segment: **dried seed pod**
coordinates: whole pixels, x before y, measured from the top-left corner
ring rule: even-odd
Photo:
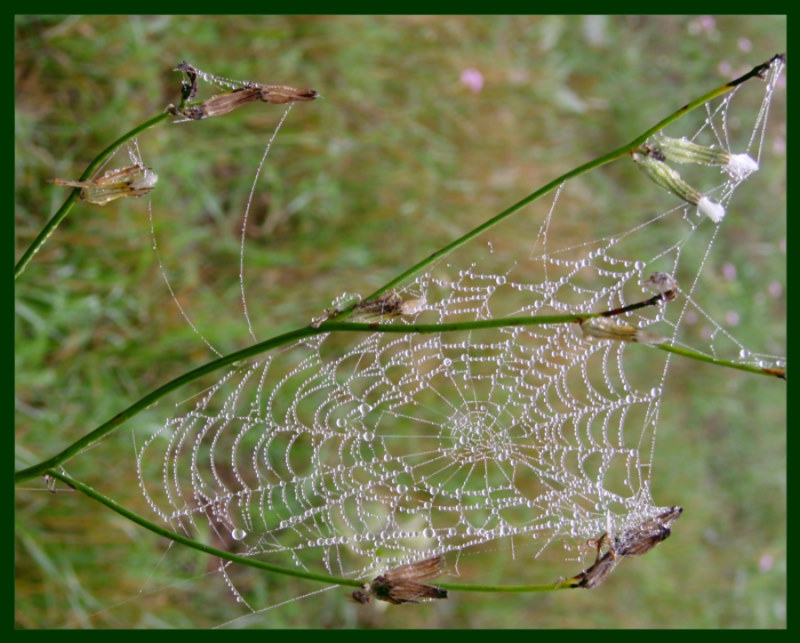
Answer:
[[[173,106],[169,108],[171,112],[191,120],[201,120],[208,117],[224,115],[244,104],[258,100],[273,104],[283,104],[293,102],[314,100],[319,94],[312,90],[273,85],[266,86],[250,84],[219,95],[214,96],[204,101],[199,105],[192,105],[179,109]]]
[[[607,317],[591,317],[593,318],[582,319],[579,323],[584,336],[596,339],[635,342],[647,344],[657,344],[666,341],[665,337],[629,325],[616,322]]]
[[[634,528],[625,532],[615,539],[612,547],[617,557],[632,557],[644,555],[654,548],[657,544],[670,536],[671,532],[670,526],[683,513],[683,508],[679,506],[674,506],[653,518],[643,522]]]
[[[369,603],[371,597],[394,604],[411,603],[417,603],[419,599],[429,598],[434,599],[446,599],[448,594],[446,589],[418,582],[441,575],[442,571],[442,559],[440,555],[421,561],[399,566],[375,578],[371,583],[362,585],[362,590],[355,590],[350,596],[351,600],[360,603]]]
[[[676,298],[679,290],[677,281],[671,275],[660,272],[654,272],[645,283],[645,285],[650,285],[660,292],[662,301],[671,301]]]
[[[391,290],[375,299],[359,302],[354,308],[354,317],[370,318],[373,317],[394,317],[402,315],[409,315],[418,312],[425,306],[426,302],[425,298],[410,300],[403,300],[402,296],[394,290]]]
[[[148,168],[140,164],[133,165],[108,171],[98,177],[85,181],[73,181],[61,179],[53,179],[49,181],[57,185],[82,188],[80,197],[90,203],[102,205],[119,198],[132,196],[141,197],[153,190],[158,180],[158,175]]]
[[[300,89],[288,86],[276,85],[267,85],[263,86],[258,86],[261,101],[273,104],[283,104],[291,102],[299,102],[308,101],[316,99],[319,95],[316,91],[308,89]]]
[[[603,557],[598,557],[590,567],[571,579],[570,587],[578,587],[590,589],[599,585],[605,581],[618,564],[618,560],[610,549]]]
[[[594,563],[589,567],[569,580],[570,587],[590,589],[599,585],[607,579],[611,573],[623,558],[637,557],[646,554],[658,544],[670,536],[671,532],[670,526],[682,514],[683,510],[681,506],[674,506],[650,519],[644,521],[633,528],[616,537],[611,541],[607,534],[603,534],[600,538],[596,539],[597,555]],[[600,552],[605,544],[609,544],[608,550],[601,557]]]

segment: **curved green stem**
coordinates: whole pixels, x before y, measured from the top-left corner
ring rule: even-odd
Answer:
[[[120,425],[172,391],[207,374],[234,363],[307,336],[318,334],[325,331],[308,327],[284,334],[220,358],[174,379],[153,391],[88,434],[49,459],[15,473],[15,484],[43,474],[50,468],[60,465],[95,443]]]
[[[72,478],[64,473],[51,469],[44,473],[52,478],[57,479],[126,518],[158,535],[191,548],[229,561],[270,572],[341,586],[360,587],[364,581],[321,574],[270,564],[251,557],[242,556],[218,549],[166,529],[127,509],[93,488]],[[451,583],[434,583],[439,587],[456,591],[495,592],[541,592],[572,588],[569,579],[554,583],[531,585],[474,585]]]
[[[606,312],[587,314],[567,314],[517,317],[437,324],[387,324],[328,321],[315,328],[310,326],[291,331],[219,358],[172,380],[155,390],[49,459],[15,472],[15,485],[43,474],[51,468],[62,464],[101,439],[129,419],[178,388],[214,371],[306,337],[333,332],[378,332],[394,334],[425,334],[471,330],[571,323],[576,323],[589,318],[608,316]],[[762,375],[773,376],[785,379],[785,371],[732,362],[711,357],[686,348],[680,348],[663,344],[646,345],[700,361]],[[634,309],[641,304],[633,304]]]
[[[59,471],[51,469],[44,472],[51,477],[61,481],[126,518],[155,533],[172,541],[180,543],[194,549],[229,561],[272,572],[333,584],[360,587],[362,581],[336,577],[293,569],[271,564],[252,558],[238,555],[218,549],[173,532],[158,525],[127,509],[91,487],[74,479]]]
[[[786,373],[784,368],[770,368],[747,364],[739,363],[712,357],[683,347],[672,346],[667,344],[657,344],[655,347],[668,352],[718,366],[739,370],[755,374],[768,376],[786,380]]]
[[[443,583],[432,581],[435,586],[449,590],[456,591],[479,592],[514,593],[533,593],[555,591],[567,589],[575,589],[574,580],[575,579],[571,578],[552,583],[525,585],[487,585],[469,584]]]
[[[60,208],[46,224],[19,260],[15,267],[14,278],[17,279],[22,273],[35,254],[39,251],[50,236],[67,215],[79,197],[81,188],[74,188]],[[172,116],[169,112],[164,112],[148,120],[121,136],[98,155],[89,165],[78,180],[85,181],[91,177],[108,157],[109,157],[122,145],[144,131]]]
[[[449,253],[465,244],[568,180],[622,157],[639,147],[653,135],[694,109],[730,91],[750,78],[763,76],[776,59],[784,59],[781,54],[755,67],[746,74],[715,89],[690,102],[665,118],[627,144],[582,165],[560,176],[443,248],[437,251],[404,272],[365,298],[367,300],[373,299],[394,287],[417,275],[430,265]],[[337,318],[345,318],[349,316],[349,312],[345,312]]]

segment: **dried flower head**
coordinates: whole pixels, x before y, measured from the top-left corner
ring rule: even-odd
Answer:
[[[629,325],[616,322],[607,317],[593,317],[584,319],[579,322],[584,337],[605,340],[611,340],[642,343],[647,344],[657,344],[666,341],[665,337]]]
[[[422,310],[428,301],[424,298],[405,300],[394,289],[376,298],[362,301],[360,294],[344,293],[331,303],[331,307],[326,308],[323,315],[312,320],[311,326],[317,328],[324,322],[334,318],[344,312],[353,310],[351,320],[358,321],[371,320],[384,317],[389,318],[407,315],[412,315]]]
[[[375,299],[359,302],[354,308],[354,318],[368,319],[378,317],[394,317],[402,315],[410,315],[422,310],[427,302],[424,298],[409,300],[404,300],[401,295],[394,290],[391,290]]]
[[[570,587],[590,589],[599,585],[606,580],[622,559],[641,556],[647,553],[660,543],[671,535],[670,525],[682,514],[683,510],[681,506],[674,506],[660,514],[643,522],[611,540],[606,533],[597,539],[593,539],[597,549],[597,555],[594,563],[577,575],[569,579]],[[607,551],[601,556],[600,552],[604,545],[608,545]]]
[[[119,198],[132,196],[141,197],[153,190],[158,180],[158,175],[149,168],[137,163],[133,165],[108,171],[98,177],[85,181],[74,181],[59,179],[49,180],[54,184],[58,185],[82,188],[80,197],[90,203],[102,205]]]
[[[643,522],[614,539],[613,549],[617,558],[628,557],[636,557],[646,554],[659,543],[671,535],[670,525],[681,516],[683,510],[681,506],[673,506],[666,511],[650,519]]]
[[[371,597],[394,604],[411,603],[417,603],[419,599],[446,599],[448,594],[446,589],[422,583],[420,581],[436,577],[442,574],[442,559],[440,555],[421,561],[399,566],[375,578],[371,583],[362,585],[362,589],[351,592],[350,599],[361,604],[370,602]]]
[[[677,296],[679,289],[677,281],[671,275],[660,272],[654,272],[644,284],[653,287],[660,292],[663,301],[673,301]]]
[[[183,116],[188,120],[200,120],[210,117],[224,115],[245,104],[255,101],[260,101],[275,104],[283,104],[302,101],[309,101],[318,97],[318,93],[314,90],[293,88],[288,86],[249,84],[223,94],[216,95],[204,101],[198,105],[190,105],[180,108],[171,105],[167,108],[173,114]],[[187,83],[183,84],[183,93],[187,95]],[[196,91],[196,86],[188,90],[188,95]]]

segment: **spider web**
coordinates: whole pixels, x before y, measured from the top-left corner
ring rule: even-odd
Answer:
[[[620,533],[666,510],[652,498],[651,481],[658,421],[671,359],[649,345],[585,337],[577,325],[564,323],[427,334],[414,333],[322,334],[231,369],[201,395],[194,407],[168,420],[139,447],[137,459],[141,487],[150,506],[171,527],[194,537],[211,529],[240,553],[276,564],[351,578],[366,578],[389,567],[441,553],[451,561],[492,548],[535,559],[558,543],[567,560],[578,560],[583,542],[605,533]],[[405,325],[472,321],[536,315],[595,313],[625,306],[654,295],[646,283],[655,270],[673,275],[681,286],[678,299],[627,314],[620,320],[711,356],[767,367],[782,368],[783,359],[748,349],[699,305],[702,270],[720,228],[693,207],[669,195],[671,208],[630,228],[607,216],[601,236],[579,244],[559,245],[562,203],[578,199],[584,186],[577,181],[561,185],[530,241],[527,256],[510,261],[490,246],[485,261],[460,264],[457,252],[397,291],[415,310],[395,318],[375,316],[370,320]],[[773,66],[747,142],[732,143],[728,117],[738,89],[710,106],[691,140],[760,159],[770,101],[782,64]],[[723,174],[723,182],[702,192],[734,212],[733,194],[747,176]],[[238,600],[251,607],[222,562],[221,571]],[[717,170],[706,168],[703,181]]]

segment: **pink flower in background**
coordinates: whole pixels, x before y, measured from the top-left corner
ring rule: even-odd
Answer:
[[[716,28],[716,23],[714,17],[709,15],[705,15],[698,18],[698,23],[703,31],[711,31]]]
[[[735,280],[737,273],[736,268],[731,262],[727,262],[723,265],[722,270],[724,277],[728,280]]]
[[[460,79],[462,84],[474,92],[477,93],[481,91],[484,83],[483,75],[477,69],[469,68],[462,71]]]

